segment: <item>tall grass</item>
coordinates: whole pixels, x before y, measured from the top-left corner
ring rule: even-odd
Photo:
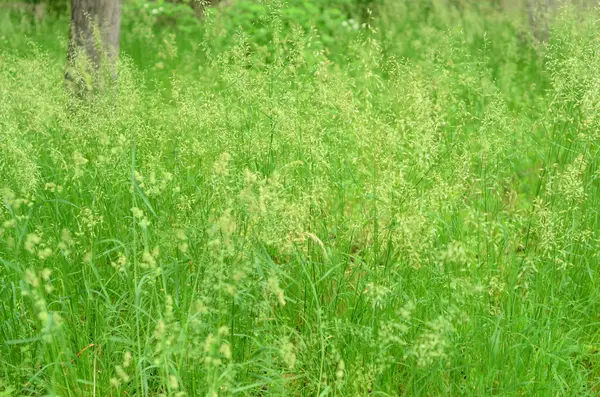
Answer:
[[[453,7],[438,2],[384,3],[357,25],[352,20],[333,32],[334,48],[321,43],[318,31],[285,24],[277,1],[266,5],[262,21],[271,36],[265,45],[248,32],[223,30],[219,12],[208,16],[200,34],[175,38],[167,31],[153,30],[135,45],[146,45],[146,55],[162,52],[163,65],[144,64],[125,29],[118,89],[85,101],[67,96],[63,86],[64,50],[44,44],[46,37],[29,30],[28,40],[0,51],[0,279],[0,395],[7,396],[361,395],[549,395],[595,396],[599,394],[600,224],[600,70],[598,17],[565,12],[554,24],[548,43],[539,43],[509,15],[480,5]],[[2,41],[20,40],[28,24],[5,15]],[[37,31],[63,29],[42,24]]]

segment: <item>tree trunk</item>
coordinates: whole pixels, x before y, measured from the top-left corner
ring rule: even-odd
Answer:
[[[549,37],[551,21],[560,13],[560,8],[564,6],[569,7],[578,14],[587,12],[594,9],[598,3],[598,0],[527,0],[527,5],[528,19],[535,37],[541,41],[547,41]]]
[[[539,40],[544,42],[548,40],[549,32],[549,24],[551,19],[556,12],[558,7],[558,0],[532,0],[528,2],[528,19],[533,31],[533,35]]]
[[[67,71],[65,77],[68,84],[75,85],[77,89],[87,91],[91,89],[102,89],[101,69],[109,70],[112,78],[116,77],[115,63],[118,55],[119,47],[121,11],[121,0],[71,0],[71,20],[67,61]]]

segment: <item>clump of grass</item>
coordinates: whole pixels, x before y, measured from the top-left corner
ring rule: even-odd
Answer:
[[[71,98],[64,90],[59,57],[40,49],[0,52],[0,298],[0,392],[9,395],[438,395],[597,394],[598,338],[596,313],[598,308],[599,197],[598,74],[598,27],[592,15],[583,29],[572,14],[557,22],[544,49],[518,34],[520,27],[496,12],[475,7],[458,11],[437,5],[422,16],[410,2],[402,3],[403,14],[372,14],[348,41],[340,44],[331,58],[314,31],[280,31],[266,55],[256,51],[250,34],[239,30],[233,43],[216,48],[204,41],[202,69],[193,71],[189,64],[158,85],[168,89],[160,93],[124,52],[119,64],[119,88],[85,100]],[[270,28],[280,28],[280,5],[266,7]],[[475,16],[491,27],[471,26]]]

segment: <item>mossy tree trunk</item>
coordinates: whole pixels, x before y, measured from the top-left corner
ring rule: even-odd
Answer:
[[[71,19],[67,60],[67,71],[65,76],[67,84],[78,91],[102,90],[106,83],[102,72],[107,71],[113,81],[116,77],[116,61],[119,50],[121,12],[121,0],[71,0]]]

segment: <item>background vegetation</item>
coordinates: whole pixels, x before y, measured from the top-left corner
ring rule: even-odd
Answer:
[[[61,10],[39,16],[24,8],[0,10],[0,325],[0,396],[219,395],[334,395],[597,396],[600,380],[599,289],[600,210],[600,30],[598,14],[565,8],[551,25],[548,41],[540,42],[532,33],[524,10],[480,2],[404,1],[353,2],[249,1],[226,2],[205,11],[200,19],[188,5],[134,0],[124,3],[118,90],[84,101],[68,96],[63,85],[69,19]]]

